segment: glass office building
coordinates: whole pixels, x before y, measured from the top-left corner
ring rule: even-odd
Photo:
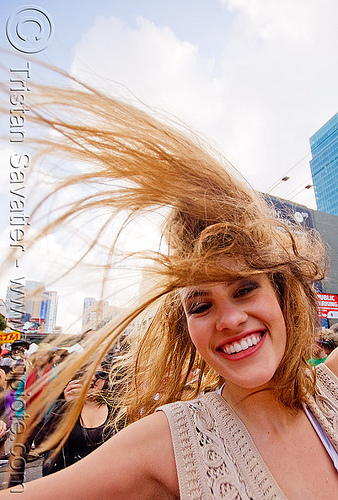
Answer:
[[[338,112],[333,117],[310,138],[310,143],[312,155],[312,159],[310,162],[312,176],[318,210],[338,216]]]

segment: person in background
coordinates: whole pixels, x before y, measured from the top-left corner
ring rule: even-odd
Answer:
[[[52,361],[52,366],[56,366],[66,359],[69,354],[68,349],[64,348],[58,348],[54,353]]]
[[[48,384],[48,376],[52,370],[52,366],[51,362],[53,358],[53,351],[48,343],[41,343],[38,348],[38,349],[34,354],[34,359],[32,359],[33,367],[29,372],[26,379],[24,388],[25,396],[26,408],[35,401],[44,389],[44,385],[39,384],[39,380],[47,379],[46,384]]]
[[[6,373],[0,368],[0,457],[5,456],[3,447],[8,436],[7,430],[8,428],[8,421],[6,412],[5,407],[5,392],[7,384],[6,381]]]
[[[29,412],[29,407],[37,399],[44,389],[46,389],[51,380],[51,374],[52,368],[51,361],[53,357],[53,351],[48,343],[41,343],[36,351],[31,357],[32,367],[24,380],[23,391],[18,394],[15,400],[15,407],[18,419],[22,421]],[[25,467],[27,457],[35,440],[37,439],[44,423],[43,417],[38,424],[33,428],[25,445],[22,451],[22,459],[17,461],[15,467],[13,467],[13,456],[10,457],[10,463],[12,466],[9,482],[9,486],[20,484],[24,481]],[[20,424],[17,428],[20,429]]]
[[[337,334],[330,329],[322,328],[318,333],[318,338],[317,338],[313,356],[310,360],[310,364],[316,366],[324,362],[327,358],[330,353],[336,348],[338,344],[336,340]]]
[[[44,454],[43,471],[44,476],[55,472],[69,466],[85,457],[92,452],[116,432],[113,423],[113,418],[116,411],[114,407],[114,395],[111,387],[109,383],[109,363],[104,361],[97,368],[93,376],[82,407],[80,415],[66,441],[63,445],[61,450],[55,457],[52,450]],[[83,372],[78,372],[72,381],[69,382],[64,391],[64,399],[60,399],[55,405],[48,417],[42,430],[43,437],[41,440],[46,438],[51,431],[57,426],[60,418],[69,408],[69,403],[77,397],[81,390],[82,384],[81,379],[84,374]]]
[[[0,366],[7,374],[12,366],[19,364],[25,363],[27,356],[27,351],[30,345],[27,340],[14,340],[10,347],[10,351],[2,357],[0,362]]]
[[[330,328],[330,332],[331,331],[335,334],[335,338],[337,345],[338,343],[338,323],[333,324]]]
[[[10,351],[6,355],[2,356],[0,363],[0,368],[3,369],[7,374],[12,367],[23,364],[25,365],[27,358],[27,350],[29,349],[30,343],[25,340],[15,340],[10,347]]]
[[[8,426],[11,426],[16,411],[15,406],[15,402],[17,390],[25,376],[26,372],[31,367],[30,362],[27,357],[27,353],[30,343],[24,340],[17,340],[12,343],[9,357],[2,360],[3,362],[2,368],[6,374],[5,406],[7,418]]]
[[[8,436],[8,429],[6,421],[0,420],[0,459],[7,459],[7,456],[5,452],[4,454],[4,447],[6,440]]]
[[[321,346],[325,353],[327,358],[331,353],[332,353],[335,348],[336,350],[337,344],[334,338],[328,338],[325,334],[324,338],[320,339],[317,343]]]
[[[3,424],[6,424],[6,432],[2,434],[1,443],[2,447],[10,435],[10,438],[6,445],[6,450],[3,449],[4,457],[7,459],[9,450],[13,441],[13,436],[15,432],[13,427],[11,434],[9,431],[15,419],[16,408],[15,407],[15,402],[17,390],[24,380],[26,371],[29,366],[29,361],[27,357],[27,351],[30,345],[28,341],[24,340],[16,340],[11,344],[10,351],[1,359],[0,378],[0,392],[1,390],[0,414]]]
[[[4,400],[5,396],[5,391],[7,387],[6,374],[4,370],[0,368],[0,416],[4,414],[5,410]]]

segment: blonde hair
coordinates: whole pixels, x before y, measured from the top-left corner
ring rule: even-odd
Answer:
[[[153,117],[151,109],[147,112],[83,85],[74,89],[39,87],[39,102],[32,109],[32,120],[59,133],[35,140],[42,154],[57,155],[81,162],[84,172],[74,174],[59,182],[53,193],[75,186],[96,186],[95,192],[85,194],[68,205],[42,230],[41,235],[47,234],[83,213],[99,209],[109,209],[108,223],[118,213],[127,214],[121,232],[130,219],[148,211],[166,207],[170,209],[162,231],[167,243],[165,250],[145,254],[149,261],[148,272],[158,278],[156,284],[133,311],[121,319],[103,327],[97,336],[93,336],[84,354],[63,361],[62,371],[51,383],[48,396],[40,398],[46,410],[71,376],[88,360],[95,366],[139,315],[156,307],[152,320],[145,330],[136,328],[126,339],[126,347],[113,367],[111,378],[119,384],[121,413],[128,422],[134,421],[154,411],[157,406],[183,398],[190,399],[202,392],[221,386],[221,378],[201,357],[190,340],[178,292],[179,288],[206,282],[214,282],[267,272],[279,298],[287,329],[287,344],[284,357],[274,377],[276,397],[291,409],[298,409],[310,394],[314,394],[314,376],[307,363],[317,324],[316,295],[312,285],[325,276],[328,259],[317,233],[307,231],[295,222],[294,229],[273,218],[268,202],[248,185],[224,158],[181,124],[172,125]],[[88,374],[82,397],[75,403],[67,418],[49,444],[62,446],[79,413],[94,368]],[[229,268],[225,257],[237,260],[243,265]],[[32,426],[39,416],[38,405],[31,415]],[[115,248],[114,241],[108,253],[107,266]],[[99,242],[100,229],[90,248]]]

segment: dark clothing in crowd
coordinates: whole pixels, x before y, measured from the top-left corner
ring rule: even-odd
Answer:
[[[100,426],[93,428],[86,428],[81,423],[81,417],[79,417],[66,441],[57,457],[51,458],[52,451],[45,453],[43,468],[43,474],[44,476],[58,471],[69,466],[85,457],[97,448],[110,437],[115,433],[115,428],[109,423],[112,417],[112,409],[108,406],[108,415],[106,421]],[[43,435],[46,437],[55,429],[62,415],[67,407],[67,403],[63,400],[59,400],[50,414],[42,430]]]

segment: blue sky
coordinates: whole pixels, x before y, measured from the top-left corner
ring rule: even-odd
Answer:
[[[303,189],[311,182],[309,137],[337,112],[338,104],[338,36],[336,26],[338,7],[336,0],[196,0],[133,0],[59,1],[43,0],[33,3],[11,0],[0,4],[0,47],[10,51],[2,56],[3,67],[10,68],[17,63],[17,52],[8,42],[5,32],[6,20],[27,5],[39,7],[48,13],[54,27],[54,36],[48,46],[34,57],[58,66],[114,95],[124,92],[129,97],[133,94],[149,104],[170,112],[201,133],[220,148],[257,190],[265,191],[277,184],[271,193],[315,208],[313,189]],[[7,164],[8,151],[3,151],[0,175],[1,211],[5,211]],[[34,36],[34,26],[26,23],[24,27],[27,37]],[[43,81],[44,75],[34,66],[33,80]],[[277,182],[288,173],[290,180],[283,183]],[[80,305],[72,315],[81,314],[82,301]],[[6,285],[2,282],[0,298]]]

